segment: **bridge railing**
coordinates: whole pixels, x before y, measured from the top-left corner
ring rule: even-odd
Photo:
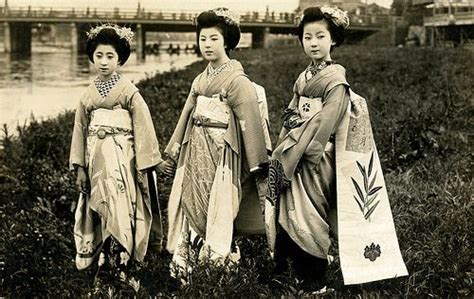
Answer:
[[[186,11],[176,12],[155,10],[135,9],[136,10],[114,8],[108,10],[93,8],[66,8],[58,9],[49,8],[15,7],[9,7],[8,9],[0,8],[0,17],[15,20],[39,18],[69,19],[74,18],[90,20],[94,22],[100,21],[105,23],[108,20],[119,20],[135,22],[141,20],[164,20],[190,22],[199,15],[199,11]],[[290,13],[260,12],[254,11],[241,14],[241,23],[269,23],[294,24],[295,20],[295,13]],[[390,17],[386,15],[379,15],[357,16],[353,15],[351,18],[352,25],[359,26],[381,26],[388,25],[390,21]]]

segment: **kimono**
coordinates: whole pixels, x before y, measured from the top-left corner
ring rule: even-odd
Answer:
[[[168,208],[169,223],[167,248],[173,255],[173,260],[178,266],[185,267],[191,243],[200,243],[198,250],[202,259],[206,256],[216,260],[223,260],[230,255],[233,236],[239,233],[264,233],[264,227],[262,211],[255,179],[251,173],[258,170],[267,163],[268,159],[261,117],[257,100],[256,89],[246,76],[240,63],[235,60],[231,60],[210,74],[209,66],[195,78],[178,123],[167,147],[164,152],[177,162],[177,169],[170,196]]]
[[[320,267],[313,267],[312,273],[310,264],[300,268],[307,274],[319,279],[327,266],[327,260],[330,243],[330,229],[339,239],[339,252],[345,284],[360,283],[406,275],[406,269],[399,250],[381,167],[376,150],[365,100],[351,91],[345,77],[345,69],[339,64],[330,64],[320,70],[309,79],[307,70],[300,74],[294,86],[294,96],[286,112],[291,111],[297,116],[292,119],[293,126],[285,126],[282,130],[278,144],[273,153],[270,170],[269,191],[266,213],[267,227],[271,250],[278,256],[278,243],[283,244],[276,233],[277,226],[282,227],[285,242],[296,244],[300,251],[299,256],[307,255]],[[376,259],[381,256],[380,245],[384,248],[383,258]],[[378,176],[377,181],[373,176],[377,172]],[[359,230],[362,226],[366,230]]]
[[[83,167],[86,171],[90,185],[90,190],[80,195],[75,216],[74,235],[77,252],[76,265],[78,269],[84,269],[90,266],[100,253],[99,266],[103,261],[102,250],[105,243],[112,248],[121,248],[121,262],[126,265],[130,257],[138,261],[142,261],[146,253],[152,221],[152,205],[157,206],[157,194],[154,180],[149,170],[162,161],[158,143],[148,106],[134,85],[125,79],[118,77],[115,84],[109,83],[107,93],[101,93],[93,82],[80,99],[75,115],[70,154],[70,168]],[[159,224],[161,219],[155,219]]]

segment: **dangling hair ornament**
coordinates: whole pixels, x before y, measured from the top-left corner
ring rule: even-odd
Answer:
[[[210,11],[214,12],[217,16],[224,18],[224,21],[229,25],[234,25],[239,26],[240,24],[240,15],[226,8],[220,7],[221,8],[217,8]]]
[[[328,15],[335,24],[344,28],[344,29],[348,27],[350,23],[349,17],[347,12],[335,7],[322,6],[320,9],[324,14]]]
[[[130,28],[126,27],[122,27],[115,24],[105,24],[94,27],[90,30],[87,34],[89,40],[94,38],[104,29],[110,29],[114,30],[121,39],[125,39],[130,45],[132,43],[134,35],[133,31]]]

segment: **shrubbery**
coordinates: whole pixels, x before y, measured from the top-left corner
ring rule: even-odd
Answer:
[[[367,98],[379,151],[384,169],[402,253],[410,273],[409,277],[355,286],[343,286],[338,260],[330,266],[329,285],[336,295],[459,296],[472,296],[472,202],[472,155],[469,141],[474,71],[467,61],[472,60],[472,53],[461,49],[433,49],[367,48],[348,46],[336,50],[332,57],[346,67],[348,80],[355,91]],[[67,168],[73,113],[67,112],[53,119],[39,123],[33,120],[28,127],[18,128],[15,137],[6,132],[0,154],[0,223],[1,227],[0,242],[5,264],[3,274],[3,295],[27,297],[35,296],[46,297],[79,296],[93,293],[92,271],[79,272],[74,267],[73,212],[77,193],[74,187],[74,178]],[[301,293],[299,282],[289,273],[284,278],[271,275],[272,262],[267,253],[263,236],[238,239],[243,257],[241,264],[229,271],[197,264],[188,285],[180,288],[169,275],[170,255],[150,252],[143,264],[135,266],[132,272],[142,283],[138,289],[115,282],[106,283],[97,293],[101,296],[188,296],[260,296],[296,295]],[[236,54],[252,80],[266,88],[274,141],[281,126],[281,114],[290,99],[294,80],[308,62],[299,49],[247,50]],[[206,64],[199,62],[181,71],[164,74],[142,81],[138,85],[150,108],[162,148],[170,137],[193,79]],[[162,204],[165,208],[172,180],[159,178]]]

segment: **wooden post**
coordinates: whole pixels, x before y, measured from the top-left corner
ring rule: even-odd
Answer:
[[[4,22],[4,49],[6,53],[10,53],[12,49],[11,45],[11,41],[10,26],[8,22]]]
[[[5,52],[10,53],[19,53],[27,55],[31,55],[31,23],[26,23],[4,22],[4,44]]]
[[[268,48],[269,46],[270,28],[268,27],[264,27],[266,28],[259,29],[252,32],[252,48]]]
[[[137,24],[136,29],[136,49],[137,59],[140,60],[144,60],[145,58],[146,35],[146,33],[142,26],[142,24]]]

